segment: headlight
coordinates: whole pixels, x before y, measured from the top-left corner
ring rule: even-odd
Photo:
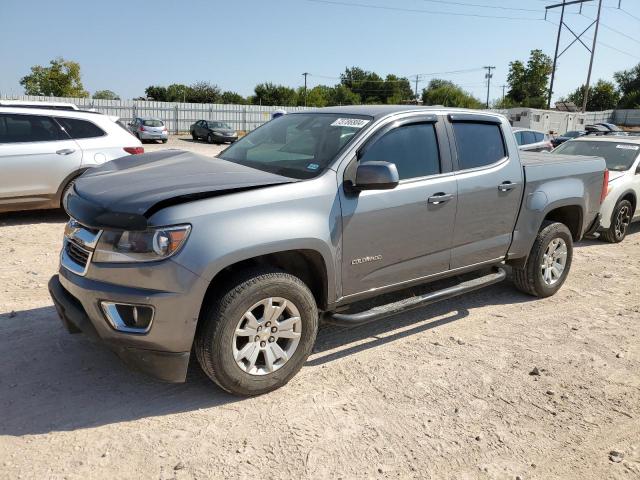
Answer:
[[[173,226],[144,231],[104,231],[100,237],[93,256],[93,262],[144,262],[161,260],[169,257],[178,251],[185,242],[191,229],[190,225]]]
[[[222,136],[224,135],[220,132],[218,132],[214,131],[213,134],[217,136]]]

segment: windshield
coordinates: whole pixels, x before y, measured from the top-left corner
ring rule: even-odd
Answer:
[[[207,122],[208,127],[214,129],[224,129],[231,130],[231,127],[227,124],[223,122]]]
[[[159,120],[144,120],[143,123],[144,126],[155,127],[160,127],[164,126],[163,122]]]
[[[618,142],[598,141],[584,141],[579,140],[567,142],[555,149],[552,153],[573,155],[594,156],[604,157],[608,169],[612,171],[624,171],[629,170],[640,152],[640,144],[635,144]]]
[[[311,113],[285,115],[270,121],[247,135],[220,154],[219,158],[265,171],[299,179],[313,178],[324,171],[344,146],[348,144],[373,118],[367,116]]]

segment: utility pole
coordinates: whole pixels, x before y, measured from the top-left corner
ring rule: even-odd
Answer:
[[[502,88],[502,103],[504,103],[505,97],[505,90],[507,86],[507,85],[502,84],[504,85],[500,85],[500,88]]]
[[[302,75],[304,76],[304,94],[305,108],[307,105],[307,77],[309,74],[308,72],[304,72]]]
[[[419,104],[418,95],[418,88],[419,76],[420,75],[416,74],[415,83],[415,99],[416,105]]]
[[[583,41],[581,37],[595,24],[599,23],[599,17],[578,35],[565,23],[565,7],[570,5],[579,4],[581,10],[584,3],[589,2],[594,0],[562,0],[562,3],[555,4],[545,7],[545,21],[549,11],[556,8],[561,8],[560,22],[559,22],[554,56],[548,96],[547,108],[550,109],[552,98],[558,59],[575,43],[580,42],[590,53],[594,50],[588,47]],[[573,41],[559,53],[562,29],[565,28],[575,37]]]
[[[490,96],[490,84],[492,76],[491,70],[497,68],[494,66],[485,66],[482,68],[487,69],[487,74],[486,72],[485,77],[487,80],[487,93],[486,106],[487,110],[489,108]]]
[[[587,106],[590,83],[595,52],[600,21],[602,4],[602,0],[599,0],[598,9],[592,47],[589,66],[587,79],[584,92],[584,96],[582,108],[582,114],[586,111]]]

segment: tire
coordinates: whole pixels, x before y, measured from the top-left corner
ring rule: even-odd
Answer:
[[[251,396],[263,394],[283,386],[299,371],[311,352],[315,341],[318,327],[318,314],[315,299],[308,287],[298,277],[273,269],[261,269],[248,272],[232,280],[222,292],[205,306],[194,344],[194,349],[199,363],[207,376],[227,392],[241,396]],[[264,313],[266,298],[274,301],[266,305],[279,306],[286,309],[268,326]],[[286,334],[286,338],[265,337],[272,334],[273,329],[290,322],[298,317],[297,330],[285,328],[272,335]],[[283,356],[273,357],[270,369],[267,360],[272,348],[291,354],[286,361]],[[237,331],[252,332],[244,336],[236,336]],[[253,323],[245,312],[253,312]],[[285,308],[281,300],[287,301]],[[243,357],[245,351],[251,352]]]
[[[196,136],[195,131],[192,131],[191,134],[193,141],[197,141],[198,139],[197,134]]]
[[[610,228],[601,233],[601,238],[605,241],[611,243],[618,243],[624,240],[627,234],[633,215],[633,207],[630,201],[626,200],[621,200],[616,206],[612,214]]]
[[[206,138],[207,143],[212,144],[214,143],[214,139],[212,134],[208,134]]]
[[[166,144],[168,142],[166,141],[168,140],[165,139],[161,140],[161,142],[162,144]]]
[[[539,231],[525,265],[520,268],[513,268],[513,280],[516,287],[522,292],[542,298],[552,296],[561,288],[567,277],[571,267],[573,251],[573,241],[571,233],[563,223],[545,221]],[[566,252],[563,265],[561,261],[563,247]],[[563,267],[560,273],[555,279],[554,268],[557,273],[561,265]],[[551,258],[545,256],[548,251],[552,254]],[[552,242],[557,250],[553,250]],[[542,265],[548,261],[547,267]],[[545,273],[551,277],[545,278]],[[552,255],[556,254],[557,259]]]
[[[76,177],[70,180],[64,187],[61,194],[60,199],[60,208],[64,209],[64,207],[63,202],[66,195],[73,187],[78,177],[77,175]]]

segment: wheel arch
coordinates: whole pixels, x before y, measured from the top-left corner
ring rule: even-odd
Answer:
[[[65,190],[69,183],[75,180],[92,167],[85,167],[74,171],[68,175],[61,183],[57,191],[53,202],[55,207],[62,207],[62,196]]]
[[[329,302],[329,274],[325,260],[321,253],[316,250],[304,249],[285,250],[263,254],[236,261],[217,272],[210,281],[204,296],[200,312],[200,319],[206,306],[216,295],[225,284],[231,281],[242,272],[262,267],[272,267],[300,278],[309,288],[314,296],[319,309],[325,309]]]

